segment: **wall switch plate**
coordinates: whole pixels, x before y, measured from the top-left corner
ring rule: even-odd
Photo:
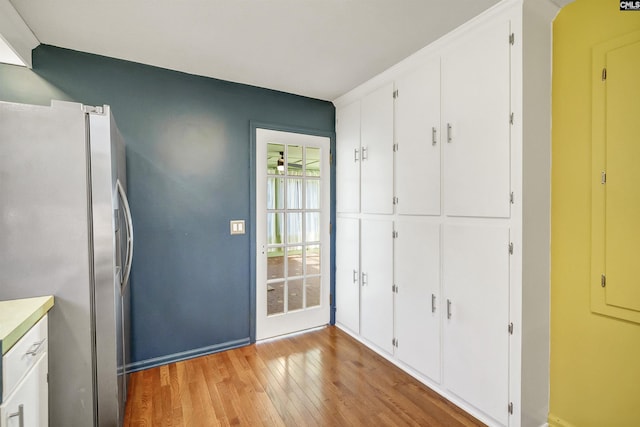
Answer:
[[[230,223],[230,233],[231,235],[240,234],[245,234],[245,221],[243,220],[231,220]]]

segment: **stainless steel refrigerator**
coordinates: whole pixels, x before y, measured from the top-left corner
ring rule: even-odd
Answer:
[[[49,315],[49,397],[50,427],[120,426],[123,420],[127,389],[125,367],[129,359],[129,280],[133,250],[132,220],[126,196],[125,147],[109,107],[89,107],[76,103],[53,101],[49,107],[0,102],[0,300],[46,295],[55,295],[55,305]]]

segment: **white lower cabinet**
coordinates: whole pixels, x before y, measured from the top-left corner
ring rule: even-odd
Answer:
[[[336,221],[336,293],[340,297],[336,299],[336,322],[342,325],[358,335],[360,331],[360,260],[360,231],[359,218],[344,218],[338,217]]]
[[[444,386],[450,391],[505,425],[508,423],[508,406],[509,338],[508,330],[509,318],[509,230],[506,225],[466,225],[445,225],[443,233],[443,281],[445,318],[443,332]]]
[[[389,354],[393,352],[393,294],[392,290],[393,280],[393,222],[389,220],[363,219],[361,223],[361,315],[360,331],[361,336]]]
[[[28,375],[24,377],[8,400],[4,401],[0,408],[0,427],[44,427],[48,426],[48,398],[47,385],[48,357],[46,352],[31,369]]]
[[[396,354],[398,359],[435,382],[440,382],[440,304],[440,225],[413,218],[411,219],[404,218],[397,221],[395,225],[397,236],[394,249],[396,294],[395,299],[395,324],[397,345]]]
[[[48,386],[47,382],[48,368],[48,317],[46,315],[17,341],[14,345],[2,358],[2,384],[2,402],[0,406],[0,427],[48,427]]]

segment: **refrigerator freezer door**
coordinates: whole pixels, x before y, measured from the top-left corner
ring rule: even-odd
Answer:
[[[125,276],[129,267],[120,265],[118,256],[121,252],[118,247],[123,228],[130,229],[130,222],[117,228],[114,211],[128,211],[128,204],[119,205],[118,183],[122,181],[126,184],[126,178],[123,174],[124,146],[120,135],[111,116],[109,107],[105,106],[102,111],[89,114],[91,174],[91,209],[92,213],[94,308],[95,312],[96,380],[98,427],[121,425],[124,414],[124,405],[126,398],[126,384],[125,373],[127,341],[128,315],[125,309],[128,305],[128,293],[121,293],[120,269]]]

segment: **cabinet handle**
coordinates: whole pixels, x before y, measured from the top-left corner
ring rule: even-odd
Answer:
[[[7,415],[9,419],[16,417],[18,417],[19,421],[19,427],[24,427],[24,406],[25,405],[21,404],[18,407],[18,412],[11,414]]]
[[[431,299],[431,309],[432,313],[435,313],[436,309],[436,298],[435,294],[432,294]]]
[[[452,125],[449,123],[447,123],[447,142],[450,143],[452,142]]]
[[[447,299],[447,318],[450,319],[451,319],[451,300],[449,299]]]
[[[362,147],[362,160],[367,160],[368,158],[368,148],[366,147]]]
[[[437,131],[436,127],[432,127],[432,145],[436,145],[437,143]]]
[[[367,273],[364,273],[363,271],[362,276],[362,285],[363,287],[367,285]]]
[[[358,148],[354,148],[354,162],[360,161],[359,160],[359,150]]]
[[[353,283],[357,283],[358,279],[358,271],[354,269],[353,272]]]
[[[24,354],[33,356],[37,355],[38,351],[45,341],[45,339],[42,340],[33,344],[30,348],[30,349]]]

